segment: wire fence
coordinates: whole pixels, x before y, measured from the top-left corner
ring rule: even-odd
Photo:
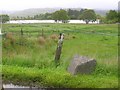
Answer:
[[[97,35],[108,36],[113,36],[118,37],[118,33],[116,32],[112,33],[114,32],[110,33],[111,32],[106,32],[92,31],[86,31],[82,30],[84,31],[80,30],[60,30],[62,31],[58,30],[43,30],[45,31],[39,30],[23,30],[24,35],[26,35],[31,36],[29,35],[34,36],[36,34],[37,35],[38,33],[38,35],[42,33],[43,31],[45,35],[46,34],[58,33],[62,32],[63,33],[77,33],[88,34],[92,34],[95,35],[93,34]],[[4,31],[4,33],[10,32],[18,34],[21,34],[21,30],[17,31],[11,31],[13,30],[9,31]]]

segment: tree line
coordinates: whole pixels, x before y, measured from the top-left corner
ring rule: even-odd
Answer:
[[[103,16],[96,14],[94,10],[90,9],[86,9],[76,10],[69,9],[67,10],[61,9],[52,13],[48,13],[35,15],[32,17],[29,16],[25,17],[18,17],[18,16],[11,19],[14,20],[55,20],[55,22],[63,21],[61,22],[63,23],[67,23],[69,19],[70,20],[82,20],[86,22],[87,25],[90,21],[92,22],[95,22],[98,18],[100,21],[100,23],[109,23],[107,24],[112,23],[119,23],[120,21],[120,12],[118,12],[114,10],[108,10],[110,11],[106,13],[106,16]],[[4,23],[10,19],[8,15],[4,15],[0,15],[0,17],[2,16],[2,22]]]

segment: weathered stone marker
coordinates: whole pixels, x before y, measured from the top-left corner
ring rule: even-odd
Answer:
[[[68,68],[68,72],[69,72],[73,75],[80,74],[78,73],[83,74],[88,74],[92,73],[95,69],[96,65],[96,60],[94,59],[90,59],[87,57],[83,56],[75,55]]]

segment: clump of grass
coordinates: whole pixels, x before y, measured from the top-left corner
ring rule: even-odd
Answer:
[[[11,45],[14,45],[16,40],[15,39],[13,33],[10,32],[6,34],[5,38],[6,38],[3,44],[5,48],[6,47],[7,47]]]
[[[49,37],[51,37],[51,39],[55,40],[53,39],[58,39],[58,35],[57,34],[53,34]]]
[[[49,36],[47,39],[46,37],[46,41],[48,46],[52,46],[54,43]]]
[[[70,40],[71,38],[71,36],[67,34],[64,35],[64,40]]]
[[[5,35],[6,39],[13,39],[13,33],[9,32],[5,34],[7,35],[6,36]]]
[[[39,38],[38,36],[38,42],[40,45],[44,45],[46,42],[45,38],[40,36]]]
[[[26,37],[19,37],[17,41],[19,42],[16,42],[20,45],[27,45],[28,41]]]
[[[58,39],[58,35],[57,34],[53,34],[49,37],[53,40],[57,40]]]
[[[74,39],[77,37],[74,35],[71,37]]]
[[[93,30],[90,31],[93,33],[95,33],[95,31]]]
[[[9,40],[5,40],[7,41],[3,42],[3,47],[6,48],[11,45]]]

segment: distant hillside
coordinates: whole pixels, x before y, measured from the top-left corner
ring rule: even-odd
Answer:
[[[8,14],[9,15],[13,13],[14,12],[16,11],[9,11],[5,10],[7,11],[4,10],[0,10],[0,14]]]
[[[37,14],[51,13],[61,9],[62,8],[30,8],[32,9],[26,9],[21,11],[17,11],[9,12],[11,11],[6,12],[8,11],[2,11],[5,13],[9,14],[11,18],[12,17],[16,17],[17,16],[22,17],[33,16]],[[104,16],[105,16],[105,15],[108,10],[101,10],[95,9],[95,11],[96,13],[101,15]],[[77,10],[81,10],[81,8],[71,8],[69,9]],[[63,9],[67,10],[70,8],[65,8]]]
[[[102,16],[105,16],[106,14],[109,10],[96,10],[98,9],[95,10],[96,14],[98,14]]]
[[[59,10],[59,8],[36,8],[38,9],[34,8],[36,9],[28,9],[20,11],[15,12],[11,14],[10,13],[10,17],[13,17],[20,16],[18,17],[23,16],[21,17],[33,16],[37,14],[51,13],[57,11],[55,10]]]

